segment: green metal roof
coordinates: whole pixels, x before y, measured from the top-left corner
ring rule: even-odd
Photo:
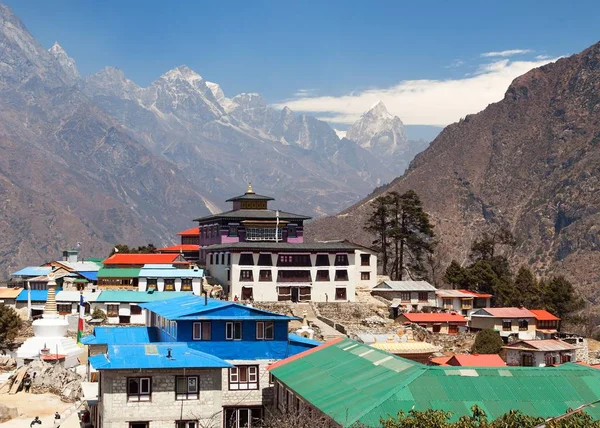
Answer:
[[[464,415],[471,415],[471,407],[476,404],[486,412],[491,421],[512,409],[519,410],[528,415],[547,417],[560,415],[569,409],[600,399],[600,370],[573,364],[566,364],[553,368],[507,367],[497,368],[478,368],[427,366],[395,356],[348,339],[337,343],[319,348],[303,356],[272,368],[271,373],[288,387],[344,427],[360,422],[368,426],[380,426],[380,418],[395,417],[399,411],[435,409],[453,412],[453,421]],[[585,410],[596,419],[600,419],[600,408],[595,407]]]
[[[98,273],[97,278],[138,278],[141,268],[101,268]]]
[[[118,290],[109,290],[107,291],[102,291],[96,301],[98,302],[133,303],[146,303],[170,299],[194,294],[191,292],[146,292],[140,291]]]

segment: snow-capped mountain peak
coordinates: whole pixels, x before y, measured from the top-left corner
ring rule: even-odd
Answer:
[[[369,110],[362,115],[360,119],[351,126],[346,135],[347,138],[356,142],[364,148],[382,154],[390,154],[406,151],[408,141],[404,127],[400,118],[389,113],[383,102],[380,101]]]
[[[72,84],[76,82],[80,77],[80,75],[74,60],[68,56],[66,52],[59,43],[55,41],[53,45],[49,50],[50,54],[56,59],[60,67],[64,73],[67,81]]]
[[[177,80],[179,79],[187,82],[193,85],[198,81],[202,81],[204,79],[200,75],[185,65],[182,65],[170,70],[162,75],[161,78],[171,81]]]

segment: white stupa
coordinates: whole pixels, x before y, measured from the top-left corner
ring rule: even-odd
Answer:
[[[313,329],[309,327],[307,316],[307,312],[305,310],[303,313],[303,323],[302,327],[296,330],[295,334],[308,339],[313,339],[314,337],[314,331]]]
[[[40,359],[46,354],[49,359],[56,358],[60,359],[64,358],[64,366],[67,368],[79,365],[78,357],[83,354],[83,349],[72,339],[67,337],[68,321],[60,317],[57,311],[55,295],[55,291],[56,283],[54,279],[54,274],[50,272],[48,284],[48,294],[42,318],[33,322],[34,337],[28,338],[16,352],[17,364],[22,365],[28,360]]]

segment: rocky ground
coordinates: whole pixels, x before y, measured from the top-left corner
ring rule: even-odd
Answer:
[[[36,394],[30,393],[20,392],[14,395],[4,394],[0,396],[0,402],[7,407],[17,409],[17,417],[0,424],[0,428],[23,428],[28,426],[35,416],[39,416],[42,423],[41,427],[48,428],[54,426],[54,412],[62,413],[73,404],[64,402],[58,397],[51,393]],[[76,428],[80,426],[77,417],[77,412],[70,417],[61,421],[61,428]]]

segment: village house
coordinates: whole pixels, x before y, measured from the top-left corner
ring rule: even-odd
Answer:
[[[44,275],[46,275],[52,271],[52,267],[44,265],[42,266],[31,266],[25,267],[15,272],[11,273],[11,278],[8,284],[9,288],[17,287],[26,288],[26,281],[29,279]]]
[[[410,323],[417,324],[422,327],[433,333],[450,334],[457,334],[459,329],[466,330],[467,321],[468,320],[461,315],[456,313],[426,313],[408,312],[400,315],[396,320],[402,323]]]
[[[576,361],[576,353],[577,347],[563,341],[554,339],[547,339],[545,340],[526,340],[515,342],[503,347],[505,351],[507,365],[512,366],[540,367],[553,366],[565,363]]]
[[[16,309],[16,300],[19,295],[23,289],[21,288],[0,288],[0,305],[9,306]]]
[[[536,322],[536,338],[541,339],[551,339],[558,333],[559,329],[560,318],[557,317],[549,312],[545,310],[541,310],[531,309],[530,312],[535,316]]]
[[[256,194],[250,186],[246,194],[227,200],[233,203],[233,210],[198,219],[200,234],[200,260],[205,263],[209,275],[218,281],[230,299],[236,298],[246,301],[314,301],[318,302],[335,301],[354,301],[356,286],[371,288],[376,284],[377,261],[376,253],[364,247],[346,241],[332,241],[307,244],[303,239],[303,222],[311,217],[268,209],[268,204],[273,198]]]
[[[140,271],[145,265],[162,265],[166,267],[174,267],[184,269],[190,268],[190,263],[180,254],[134,254],[116,253],[103,261],[103,268],[99,270],[97,275],[98,279],[98,286],[100,290],[120,289],[127,290],[137,290]]]
[[[507,307],[505,308],[486,308],[480,309],[472,313],[469,326],[471,330],[476,331],[486,329],[492,329],[498,331],[501,337],[506,338],[510,336],[514,336],[524,340],[536,339],[536,317],[532,312],[524,308]]]
[[[467,290],[457,290],[445,289],[443,290],[435,290],[437,301],[436,306],[445,310],[454,311],[460,313],[469,319],[471,314],[478,309],[483,308],[489,308],[491,305],[492,294],[478,293]]]
[[[426,307],[436,307],[436,288],[425,281],[394,281],[388,280],[380,283],[372,288],[371,294],[375,296],[379,296],[391,301],[390,310],[392,318],[396,318],[401,311],[419,311]]]
[[[57,312],[61,315],[79,314],[80,299],[83,294],[83,296],[85,306],[84,313],[86,315],[90,315],[98,305],[96,302],[102,292],[65,290],[62,290],[56,293],[56,300]]]
[[[138,277],[138,291],[177,291],[175,292],[184,291],[192,292],[196,295],[202,295],[202,280],[204,277],[204,270],[197,267],[184,269],[165,264],[147,264],[139,270]]]
[[[153,302],[139,305],[146,311],[146,328],[140,327],[114,327],[114,335],[109,328],[97,328],[92,336],[84,338],[83,342],[90,345],[90,363],[93,371],[99,372],[99,394],[94,412],[96,420],[108,428],[166,426],[197,426],[198,422],[210,426],[231,428],[252,427],[262,417],[264,406],[273,402],[273,385],[266,369],[268,365],[316,346],[320,343],[288,333],[288,322],[294,318],[235,303],[189,295],[180,298]]]
[[[576,408],[600,396],[600,370],[571,363],[551,370],[536,368],[447,366],[443,367],[428,366],[404,359],[349,339],[340,338],[328,342],[318,347],[273,364],[269,368],[275,387],[275,404],[282,412],[309,418],[313,415],[326,418],[334,427],[350,427],[360,423],[370,427],[381,427],[380,420],[394,418],[400,412],[452,409],[452,423],[464,416],[471,416],[474,402],[484,410],[489,420],[494,420],[510,410],[520,410],[527,415],[546,418],[562,415],[567,408]],[[600,409],[591,406],[586,409],[593,419],[600,419]],[[332,400],[332,396],[344,398]]]
[[[157,253],[163,253],[182,254],[185,259],[190,262],[197,262],[199,259],[199,229],[197,226],[178,233],[177,234],[181,239],[180,244],[161,248],[156,250]]]

